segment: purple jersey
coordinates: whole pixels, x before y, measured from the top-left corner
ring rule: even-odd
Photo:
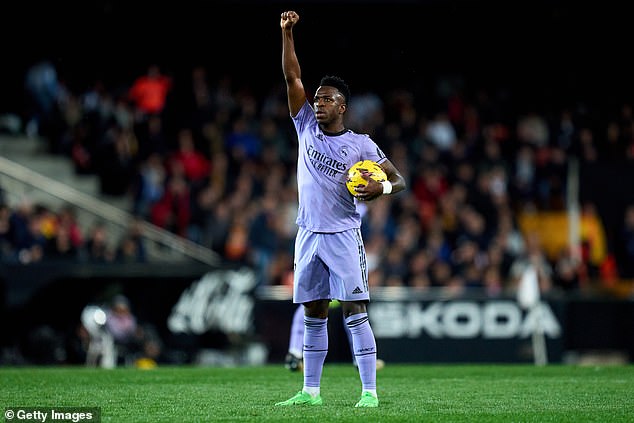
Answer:
[[[360,134],[347,130],[337,134],[325,134],[319,127],[310,103],[307,101],[293,120],[299,138],[299,147],[297,169],[297,178],[299,201],[298,216],[296,222],[299,226],[313,232],[331,233],[361,228],[361,217],[354,200],[345,186],[346,172],[355,163],[362,160],[371,160],[381,163],[387,159],[378,146],[368,135]]]

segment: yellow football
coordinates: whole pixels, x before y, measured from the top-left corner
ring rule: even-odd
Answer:
[[[359,186],[365,186],[367,182],[362,175],[368,175],[373,179],[379,182],[386,181],[388,176],[386,174],[379,164],[371,160],[364,160],[356,163],[348,170],[347,174],[346,185],[349,192],[354,196],[356,195],[355,188]]]

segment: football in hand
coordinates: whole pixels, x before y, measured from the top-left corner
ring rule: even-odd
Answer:
[[[387,180],[387,175],[378,163],[370,160],[364,160],[356,163],[348,170],[347,174],[346,185],[349,192],[354,196],[357,194],[355,188],[359,186],[364,186],[368,184],[367,180],[363,178],[363,175],[367,175],[378,182],[382,182]]]

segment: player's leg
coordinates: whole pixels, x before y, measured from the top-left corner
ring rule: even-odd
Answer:
[[[305,318],[304,349],[303,353],[304,363],[304,390],[312,394],[320,395],[320,381],[326,356],[328,351],[328,306],[329,300],[317,300],[305,304]]]
[[[346,323],[346,317],[344,313],[342,313],[343,326],[348,342],[352,357],[352,363],[356,368],[357,364],[354,352],[352,336],[349,328],[347,324]]]
[[[349,328],[346,322],[346,317],[344,313],[342,313],[342,318],[344,330],[349,343],[349,347],[351,352],[353,366],[358,367],[354,351],[352,336]],[[377,357],[376,362],[376,371],[383,369],[385,366],[385,361]]]
[[[304,304],[304,322],[305,326],[304,333],[304,382],[302,390],[290,399],[275,404],[280,406],[303,405],[322,405],[322,401],[320,393],[320,383],[323,367],[328,350],[328,333],[327,324],[328,306],[329,300],[317,300]]]
[[[330,295],[328,278],[329,272],[322,260],[316,255],[320,235],[299,228],[295,244],[295,264],[293,302],[304,304],[304,348],[303,352],[304,366],[304,386],[296,395],[288,400],[275,404],[284,406],[291,405],[321,405],[320,382],[324,363],[328,350],[328,331],[327,327],[328,307]]]
[[[353,345],[353,352],[357,365],[362,385],[362,395],[361,400],[357,403],[356,407],[374,407],[378,405],[376,378],[377,359],[375,338],[369,322],[367,311],[364,303],[360,302],[342,302],[342,305],[346,324],[350,331]]]
[[[291,371],[302,371],[303,367],[303,354],[304,332],[304,307],[300,304],[297,308],[292,318],[288,352],[285,359],[285,367]]]
[[[350,331],[353,349],[353,354],[356,360],[362,385],[362,396],[356,407],[373,407],[378,406],[376,379],[376,344],[373,332],[370,325],[365,303],[369,302],[369,290],[367,274],[365,251],[362,240],[360,230],[350,230],[343,232],[329,235],[327,244],[319,250],[319,254],[327,264],[330,271],[330,288],[334,298],[338,298],[341,303],[346,325]]]

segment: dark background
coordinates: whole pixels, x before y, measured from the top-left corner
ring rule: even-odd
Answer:
[[[267,91],[281,82],[279,15],[283,10],[295,9],[301,18],[295,32],[298,53],[306,84],[327,73],[341,74],[349,82],[354,92],[400,87],[424,91],[437,75],[455,74],[466,79],[468,84],[507,89],[523,108],[553,106],[586,100],[614,103],[632,97],[631,15],[615,2],[453,0],[449,1],[261,1],[167,2],[133,1],[37,2],[13,1],[3,7],[1,27],[3,62],[0,111],[15,111],[22,100],[23,75],[27,67],[40,58],[53,59],[63,80],[74,90],[82,90],[99,79],[110,86],[127,85],[154,61],[174,76],[187,75],[195,63],[208,66],[211,76],[231,75],[235,79],[250,84],[253,89]]]

